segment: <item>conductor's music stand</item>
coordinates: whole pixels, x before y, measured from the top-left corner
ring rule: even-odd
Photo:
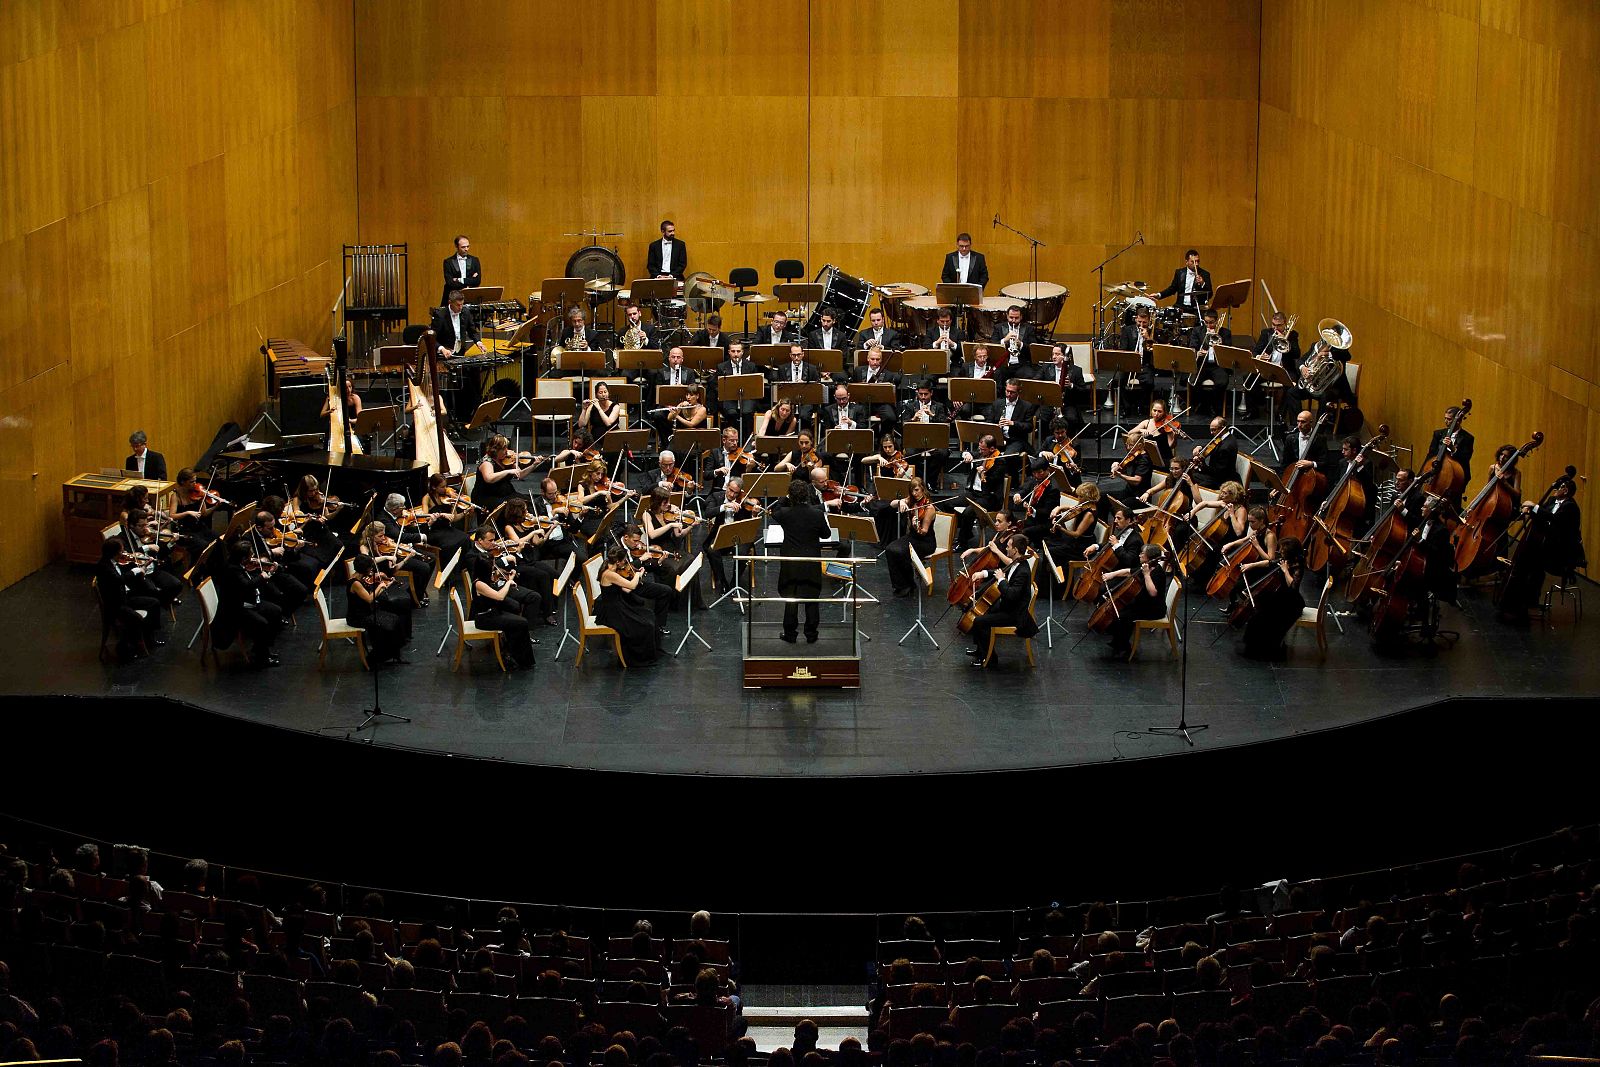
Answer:
[[[903,644],[914,633],[920,631],[936,649],[940,647],[925,623],[923,604],[925,594],[931,594],[933,586],[933,573],[920,557],[913,546],[909,550],[909,559],[914,573],[916,592],[916,616],[912,626],[896,644]]]
[[[756,403],[765,398],[766,377],[756,372],[718,378],[716,383],[719,403],[735,403],[739,413],[736,417],[739,438],[742,443],[745,439],[742,409],[745,403]]]
[[[846,555],[842,546],[846,540],[852,545],[848,555],[854,558],[854,542],[865,540],[875,545],[877,538],[876,523],[869,517],[833,513],[826,516],[827,524],[834,530],[841,547],[840,555]],[[875,603],[880,601],[873,594],[859,587],[857,566],[849,566],[849,577],[844,579],[845,584],[836,597],[844,602],[844,613],[840,621],[847,621],[849,617],[849,603],[853,600],[863,600]],[[857,633],[864,641],[871,641],[871,636],[857,629]]]
[[[1132,350],[1102,349],[1096,351],[1096,371],[1109,371],[1112,375],[1113,411],[1111,428],[1099,436],[1103,438],[1110,435],[1115,445],[1116,439],[1128,429],[1121,423],[1122,416],[1121,393],[1127,377],[1143,371],[1141,356]]]
[[[909,454],[919,454],[922,465],[922,478],[927,482],[927,464],[930,452],[948,448],[952,429],[951,424],[947,422],[930,422],[908,421],[900,424],[903,449]]]
[[[724,553],[739,545],[753,545],[761,538],[763,521],[760,517],[722,523],[706,549]],[[745,604],[751,592],[740,584],[737,561],[735,563],[733,584],[726,592],[709,606],[708,610],[732,597],[743,615]],[[749,564],[753,572],[754,562]]]

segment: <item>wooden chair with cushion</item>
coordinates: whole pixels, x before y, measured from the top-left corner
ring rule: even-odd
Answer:
[[[500,631],[481,629],[474,623],[467,619],[459,592],[453,588],[450,593],[451,614],[457,637],[452,667],[453,671],[458,670],[464,653],[470,643],[490,642],[502,672],[506,671]]]
[[[364,669],[370,669],[364,642],[364,630],[349,625],[346,619],[332,617],[324,590],[319,585],[312,591],[316,602],[322,627],[322,638],[319,647],[319,668],[325,666],[327,650],[330,642],[341,640],[351,641],[355,646]]]
[[[573,583],[571,592],[579,623],[578,652],[574,666],[581,666],[585,655],[589,639],[595,637],[609,637],[612,641],[614,650],[619,663],[626,669],[627,664],[620,641],[620,634],[613,628],[601,625],[596,621],[583,583]]]
[[[1181,593],[1181,580],[1174,578],[1169,581],[1166,593],[1166,613],[1163,618],[1154,620],[1142,619],[1136,621],[1131,641],[1131,646],[1128,658],[1130,661],[1137,653],[1142,633],[1148,630],[1166,630],[1172,652],[1176,655],[1179,651],[1179,643],[1182,638],[1176,619],[1177,604]]]

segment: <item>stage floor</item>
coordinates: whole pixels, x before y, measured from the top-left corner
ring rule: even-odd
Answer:
[[[574,643],[553,660],[561,630],[537,628],[539,666],[532,672],[501,675],[486,649],[472,649],[458,674],[450,670],[451,647],[434,657],[449,616],[442,596],[418,613],[410,664],[380,673],[383,708],[414,720],[379,726],[376,743],[533,765],[711,775],[808,776],[986,771],[1074,765],[1189,752],[1181,739],[1147,731],[1179,720],[1180,664],[1161,633],[1147,635],[1134,662],[1108,658],[1106,638],[1093,634],[1079,645],[1086,608],[1063,619],[1068,633],[1036,638],[1037,669],[1029,669],[1012,641],[1001,670],[971,670],[952,615],[934,626],[944,600],[928,603],[929,623],[941,648],[917,634],[897,645],[915,618],[915,601],[889,599],[882,565],[865,569],[864,585],[886,600],[860,610],[864,643],[861,690],[744,690],[741,686],[741,613],[731,604],[694,613],[694,626],[713,647],[709,652],[691,638],[681,656],[623,671],[602,641],[594,640],[582,668],[574,668]],[[1442,625],[1462,631],[1456,647],[1384,657],[1371,651],[1365,630],[1348,618],[1343,635],[1330,623],[1328,654],[1319,655],[1311,631],[1295,632],[1286,661],[1263,664],[1241,658],[1210,602],[1196,596],[1187,686],[1187,720],[1210,725],[1194,735],[1197,750],[1248,744],[1382,717],[1452,696],[1571,696],[1600,694],[1600,631],[1561,610],[1554,625],[1515,629],[1496,622],[1485,594],[1467,592],[1464,612],[1446,608]],[[0,695],[168,696],[222,714],[332,738],[347,737],[373,698],[373,680],[344,641],[330,648],[327,668],[317,668],[318,620],[310,603],[279,643],[281,669],[249,671],[237,653],[224,653],[219,669],[184,647],[199,622],[197,601],[185,596],[167,646],[128,666],[97,662],[98,615],[86,570],[56,563],[0,593],[0,612],[13,621],[13,653],[0,660]],[[665,647],[676,649],[686,627],[679,613]],[[842,620],[842,608],[824,609],[825,625]],[[7,701],[9,714],[27,714],[25,701]]]

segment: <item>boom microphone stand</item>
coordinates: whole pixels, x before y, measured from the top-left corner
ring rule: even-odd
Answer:
[[[1180,718],[1177,726],[1154,726],[1147,728],[1147,733],[1180,735],[1189,747],[1195,747],[1190,732],[1208,729],[1208,724],[1188,724],[1186,720],[1187,690],[1188,635],[1187,626],[1179,632],[1180,652]],[[1168,549],[1167,558],[1173,565],[1171,580],[1183,582],[1183,609],[1181,613],[1186,623],[1190,612],[1189,598],[1190,594],[1189,583],[1176,565],[1176,560]]]

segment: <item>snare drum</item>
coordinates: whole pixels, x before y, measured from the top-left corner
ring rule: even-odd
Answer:
[[[908,282],[897,282],[884,286],[880,293],[880,304],[888,321],[895,327],[903,331],[911,327],[911,321],[903,309],[903,305],[906,300],[929,295],[928,287]]]
[[[1014,306],[1024,306],[1024,301],[1004,295],[985,297],[979,305],[967,306],[965,310],[967,336],[974,340],[988,340],[992,335],[996,324],[1004,321],[1008,309]]]
[[[1066,287],[1050,282],[1016,283],[1001,289],[1002,295],[1023,301],[1025,320],[1035,326],[1036,330],[1045,333],[1050,333],[1063,308],[1069,293]]]
[[[831,264],[826,264],[814,280],[825,284],[823,299],[812,311],[802,328],[802,335],[820,327],[820,308],[829,306],[835,312],[837,325],[852,336],[864,320],[873,290],[869,282],[843,273]]]

